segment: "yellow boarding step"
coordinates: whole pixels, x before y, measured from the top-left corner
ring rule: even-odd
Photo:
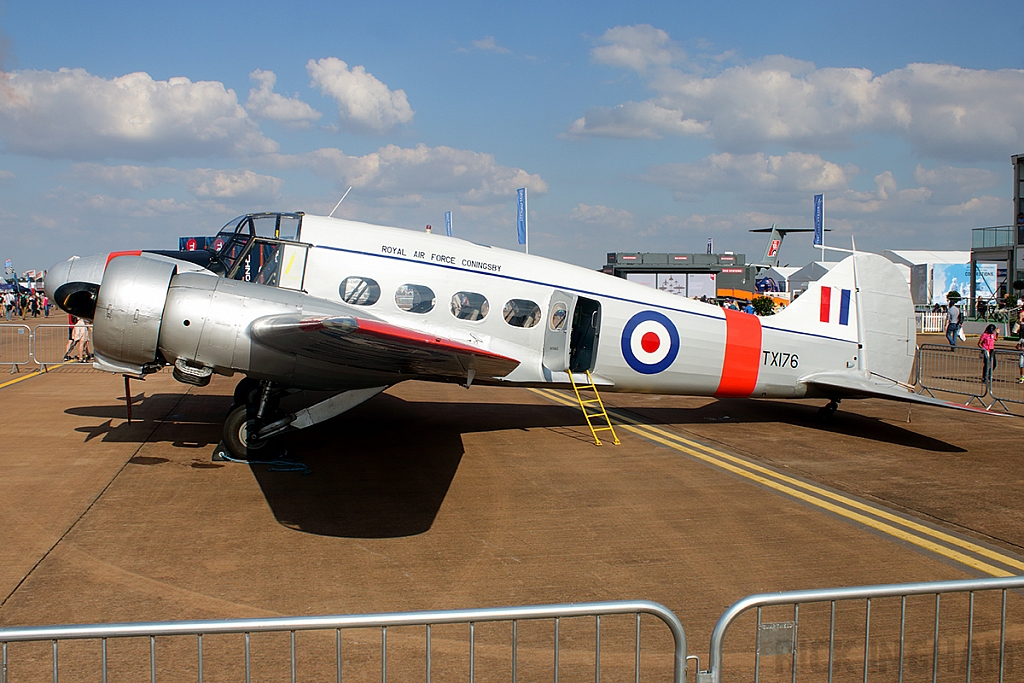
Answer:
[[[573,371],[567,371],[576,396],[588,425],[595,440],[596,445],[602,445],[597,432],[610,430],[614,445],[620,445],[618,438],[589,371],[586,371],[587,384],[577,383]],[[607,426],[594,426],[593,419],[601,418]],[[591,391],[595,398],[584,398],[580,391]],[[599,411],[595,412],[589,411],[587,406],[597,404]]]

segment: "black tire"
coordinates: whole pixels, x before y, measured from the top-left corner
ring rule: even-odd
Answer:
[[[253,441],[249,438],[248,433],[255,420],[250,417],[250,411],[244,404],[234,408],[230,411],[224,424],[223,433],[223,442],[232,456],[237,459],[248,460],[250,455],[263,449],[267,444],[266,440]]]
[[[260,381],[249,377],[243,377],[237,384],[233,393],[233,400],[232,409],[239,406],[255,405],[259,400]]]

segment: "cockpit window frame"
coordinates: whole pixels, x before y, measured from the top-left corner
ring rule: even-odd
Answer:
[[[238,264],[242,262],[252,248],[254,239],[273,240],[301,244],[301,232],[304,212],[263,212],[246,214],[237,217],[226,223],[217,234],[215,239],[224,239],[224,244],[214,253],[214,260],[224,264],[227,277],[234,279],[232,274],[237,274]],[[257,219],[261,219],[276,216],[275,238],[258,236],[254,222]],[[297,220],[295,239],[279,240],[280,228],[282,217]],[[245,246],[235,260],[230,262],[226,255],[229,250],[238,242],[244,242]],[[234,224],[234,228],[228,228]]]

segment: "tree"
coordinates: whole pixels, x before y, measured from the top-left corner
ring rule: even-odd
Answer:
[[[775,301],[769,297],[763,296],[758,296],[753,298],[752,302],[756,315],[761,316],[769,316],[775,313]]]

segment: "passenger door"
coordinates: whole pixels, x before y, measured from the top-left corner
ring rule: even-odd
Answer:
[[[551,297],[546,315],[543,360],[544,365],[550,372],[566,372],[569,367],[569,333],[577,295],[555,289]]]

